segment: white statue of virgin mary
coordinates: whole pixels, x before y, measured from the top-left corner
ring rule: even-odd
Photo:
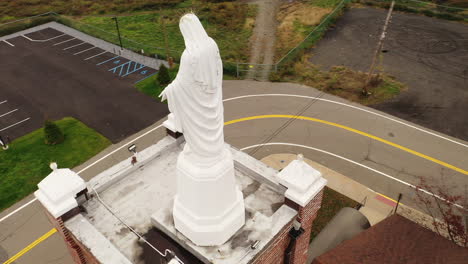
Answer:
[[[231,237],[244,223],[244,206],[243,197],[235,182],[233,161],[229,147],[224,142],[223,128],[224,124],[222,96],[222,63],[217,45],[213,39],[208,36],[198,18],[193,14],[185,14],[180,21],[180,29],[185,41],[185,49],[182,55],[178,74],[174,81],[161,93],[162,100],[168,99],[169,109],[173,116],[173,125],[176,130],[183,133],[186,143],[177,161],[177,193],[174,200],[173,213],[175,228],[199,246],[221,245]]]
[[[224,145],[223,122],[222,85],[223,69],[218,47],[214,40],[208,36],[198,18],[193,14],[186,14],[180,21],[180,29],[185,41],[186,48],[182,55],[178,74],[174,81],[161,93],[162,100],[168,99],[169,109],[174,117],[174,125],[176,130],[183,133],[186,141],[185,154],[198,161],[215,158],[221,154]]]

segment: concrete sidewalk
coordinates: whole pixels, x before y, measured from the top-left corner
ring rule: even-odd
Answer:
[[[321,172],[324,178],[328,180],[327,186],[332,189],[364,205],[358,210],[365,215],[372,226],[381,221],[394,212],[397,203],[396,201],[377,192],[337,172],[309,159],[305,158],[306,162],[313,167]],[[428,215],[400,203],[398,206],[398,214],[399,214],[427,228],[432,229],[432,220]],[[292,160],[296,159],[297,155],[288,153],[284,154],[272,154],[260,160],[272,168],[279,170],[287,166]]]

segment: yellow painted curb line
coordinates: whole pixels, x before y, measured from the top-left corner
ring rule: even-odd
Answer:
[[[13,262],[19,258],[33,248],[43,241],[45,240],[52,235],[58,231],[54,228],[30,244],[22,250],[9,259],[5,262],[2,264],[9,264]]]
[[[252,116],[233,120],[223,123],[226,125],[252,120],[260,119],[277,118],[291,118],[310,121],[326,124],[331,126],[338,127],[363,136],[373,139],[402,150],[425,159],[446,167],[463,174],[468,175],[468,171],[462,169],[455,166],[434,158],[418,152],[397,144],[373,135],[363,132],[359,130],[335,123],[311,117],[291,115],[261,115],[257,116]]]

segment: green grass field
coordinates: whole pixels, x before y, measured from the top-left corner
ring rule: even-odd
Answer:
[[[223,59],[231,61],[245,61],[248,57],[248,41],[252,33],[252,26],[245,23],[249,19],[254,20],[256,10],[245,4],[227,2],[218,4],[206,3],[201,4],[192,11],[199,17],[208,33],[218,44]],[[163,19],[165,26],[169,51],[169,55],[175,58],[179,58],[185,46],[178,24],[181,16],[191,10],[184,7],[179,8],[172,8],[120,16],[118,18],[121,34],[124,38],[132,40],[152,48],[146,48],[145,53],[156,53],[162,55],[166,55]],[[80,19],[80,21],[86,24],[103,30],[112,33],[116,32],[115,22],[108,16],[88,16]],[[124,41],[124,46],[138,50],[145,47]],[[107,34],[103,34],[104,39]]]
[[[39,129],[12,142],[8,150],[4,151],[0,149],[0,211],[4,210],[31,193],[37,189],[37,184],[52,171],[49,167],[50,162],[57,162],[60,168],[72,168],[86,161],[100,152],[112,143],[103,136],[74,118],[65,118],[56,122],[65,134],[65,141],[57,145],[46,145],[44,141],[43,128]]]

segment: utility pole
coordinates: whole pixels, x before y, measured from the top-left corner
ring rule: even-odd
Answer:
[[[121,49],[123,49],[123,47],[121,37],[119,28],[118,21],[117,17],[112,17],[113,20],[115,20],[116,26],[117,31],[120,44]]]
[[[166,54],[166,60],[168,61],[170,69],[173,65],[173,61],[170,55],[169,47],[168,46],[168,42],[166,26],[165,19],[166,21],[166,16],[162,16],[161,19],[162,26],[164,39],[164,42]]]
[[[368,90],[368,87],[370,83],[371,79],[376,67],[378,57],[381,52],[383,46],[383,42],[385,38],[388,25],[390,21],[391,15],[394,7],[395,1],[392,1],[391,5],[388,12],[382,32],[379,39],[373,58],[372,63],[370,67],[366,81],[363,88],[362,93],[366,96],[370,94]]]

